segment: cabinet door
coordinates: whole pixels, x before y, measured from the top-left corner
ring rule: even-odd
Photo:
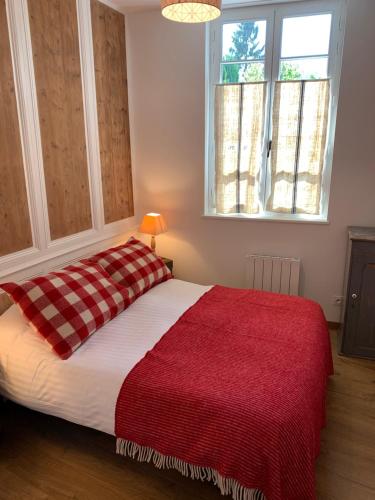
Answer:
[[[346,317],[344,335],[344,342],[343,351],[347,354],[356,355],[364,357],[375,358],[375,243],[367,242],[353,242],[352,250],[350,274],[348,290]]]

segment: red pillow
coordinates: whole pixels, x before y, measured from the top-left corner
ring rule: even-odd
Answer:
[[[131,237],[125,244],[120,246],[103,251],[89,259],[98,263],[111,275],[112,279],[124,286],[130,286],[134,289],[135,299],[154,286],[173,277],[172,274],[161,258],[156,255],[148,246],[133,237]]]
[[[59,271],[49,273],[45,276],[40,276],[20,284],[14,283],[8,283],[0,284],[0,288],[9,294],[31,324],[49,343],[60,358],[67,359],[90,335],[125,309],[130,303],[129,291],[112,280],[108,273],[98,264],[82,262],[67,267]]]

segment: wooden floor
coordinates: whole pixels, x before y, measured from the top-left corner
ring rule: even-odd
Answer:
[[[114,454],[114,440],[107,435],[53,418],[36,413],[8,403],[2,416],[3,426],[0,443],[0,499],[73,499],[108,500],[117,499],[140,500],[211,500],[223,498],[212,485],[186,479],[173,471],[160,471],[147,464],[141,464]],[[330,381],[328,399],[328,427],[322,431],[322,451],[317,463],[317,488],[319,500],[375,500],[375,362],[343,358],[335,355],[335,375]]]

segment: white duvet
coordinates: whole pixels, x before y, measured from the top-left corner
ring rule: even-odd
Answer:
[[[198,285],[178,280],[172,279],[155,287],[141,297],[125,311],[91,336],[68,360],[62,361],[51,351],[48,344],[37,334],[31,328],[23,318],[17,307],[13,306],[0,317],[0,393],[8,398],[32,409],[60,417],[114,435],[114,420],[117,397],[124,379],[133,368],[189,307],[193,305],[210,287]]]

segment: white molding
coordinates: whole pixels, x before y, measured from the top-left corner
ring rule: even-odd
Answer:
[[[33,63],[33,59],[28,19],[27,0],[16,1],[6,0],[6,5],[16,91],[23,156],[30,217],[34,245],[40,249],[46,248],[49,237],[48,208],[45,188],[43,164],[38,112]]]
[[[118,234],[104,239],[102,238],[92,241],[86,245],[73,249],[69,253],[64,252],[60,253],[56,252],[47,259],[40,261],[35,261],[26,268],[23,265],[20,269],[15,268],[11,269],[5,274],[1,276],[1,281],[22,281],[27,280],[39,275],[45,274],[53,270],[60,269],[72,263],[91,256],[100,251],[109,247],[121,244],[127,239],[124,235],[118,235]]]
[[[222,9],[225,10],[235,8],[246,7],[261,6],[268,5],[272,6],[276,4],[285,3],[291,3],[305,1],[307,0],[235,0],[229,1],[228,0],[222,5]]]
[[[137,217],[133,216],[126,219],[124,219],[110,223],[105,225],[102,231],[103,235],[107,235],[123,233],[125,231],[129,230],[129,226],[133,229],[136,225],[136,218]]]
[[[51,240],[49,225],[47,197],[45,182],[37,97],[27,0],[6,0],[7,14],[18,111],[30,217],[33,237],[33,247],[0,257],[0,280],[23,280],[82,258],[123,240],[126,233],[136,230],[136,218],[132,217],[105,225],[102,187],[99,132],[97,109],[94,59],[91,20],[90,0],[76,0],[79,41],[86,142],[91,208],[93,227],[85,231],[55,240]]]
[[[246,221],[261,222],[285,222],[289,223],[310,224],[315,224],[330,225],[330,220],[316,216],[293,217],[288,214],[278,214],[274,216],[266,216],[239,214],[236,215],[230,214],[203,213],[201,216],[202,219],[228,220],[240,222]]]
[[[8,256],[8,261],[4,265],[0,265],[0,280],[23,280],[52,269],[60,268],[73,260],[78,260],[93,254],[99,249],[103,249],[113,244],[122,242],[130,232],[136,232],[137,228],[134,224],[134,217],[126,220],[122,226],[123,231],[119,231],[119,226],[105,232],[92,231],[91,235],[82,237],[82,232],[76,240],[72,239],[68,242],[61,242],[43,251],[23,251],[12,255],[12,260]]]
[[[0,278],[2,274],[2,270],[6,270],[5,271],[13,266],[17,266],[20,262],[25,263],[30,262],[30,259],[39,257],[41,253],[40,249],[34,247],[26,249],[1,257],[0,262]]]
[[[104,211],[101,170],[100,145],[97,106],[95,72],[91,18],[91,13],[90,0],[76,0],[79,39],[80,47],[81,71],[85,126],[87,157],[89,178],[92,221],[94,229],[99,230],[103,228],[104,224]]]
[[[120,220],[106,225],[97,230],[93,228],[52,241],[48,244],[48,249],[65,249],[67,252],[74,247],[78,247],[79,246],[84,247],[88,241],[95,240],[102,237],[104,239],[117,234],[119,235],[133,228],[135,223],[135,218],[131,216],[131,218]]]
[[[132,66],[131,59],[132,56],[130,31],[128,17],[124,15],[125,43],[126,65],[127,72],[128,92],[128,111],[129,123],[130,146],[130,154],[131,166],[136,165],[135,129],[130,124],[135,123],[136,117],[135,110],[133,106],[134,99],[133,98],[132,91],[134,87],[133,84],[132,76],[127,69]],[[138,205],[138,193],[135,188],[137,184],[137,171],[132,168],[132,178],[133,200],[133,211],[135,212]]]
[[[48,245],[48,249],[63,248],[70,249],[72,245],[78,244],[80,243],[84,244],[86,240],[95,236],[99,232],[93,228],[74,234],[70,235],[54,240],[50,241]]]

